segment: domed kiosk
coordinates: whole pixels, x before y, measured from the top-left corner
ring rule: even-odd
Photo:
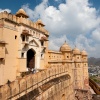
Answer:
[[[71,51],[71,50],[70,46],[66,43],[66,40],[65,43],[60,47],[60,51],[63,52],[67,52]]]
[[[29,18],[29,17],[23,9],[21,7],[21,10],[20,8],[16,14],[17,17]]]
[[[88,56],[86,51],[84,50],[81,52],[82,58],[83,61],[87,62],[87,56]]]
[[[75,47],[73,50],[73,54],[80,54],[80,50],[79,49]]]
[[[71,59],[71,50],[70,46],[66,43],[66,40],[65,43],[60,47],[60,51],[64,54],[64,59],[66,60],[67,59]]]
[[[75,61],[76,62],[80,60],[81,60],[81,54],[80,50],[76,47],[72,50],[73,52],[73,57]]]
[[[87,53],[84,49],[81,53],[81,55],[86,56],[87,56]]]
[[[45,26],[41,20],[42,19],[38,19],[36,23],[39,25],[41,25],[43,28]]]

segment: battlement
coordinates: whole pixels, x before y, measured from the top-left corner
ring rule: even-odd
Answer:
[[[40,31],[45,34],[48,35],[49,35],[49,32],[41,25],[37,23],[39,22],[32,22],[31,20],[21,17],[17,17],[17,16],[7,12],[8,11],[3,11],[5,12],[1,12],[0,15],[0,19],[3,19],[8,20],[15,23],[19,25],[22,24],[34,29]]]
[[[70,61],[70,62],[87,62],[88,60],[87,60],[87,56],[85,56],[81,54],[76,54],[75,56],[74,53],[72,51],[70,51],[71,52],[70,58],[68,58],[69,57],[69,55],[66,55],[66,58],[64,58],[65,54],[60,51],[58,52],[58,51],[51,51],[51,50],[48,51],[48,59],[49,59],[49,62],[53,62],[54,61],[54,62],[67,62]],[[67,57],[68,56],[68,57]]]
[[[37,73],[28,75],[22,78],[16,80],[10,83],[6,84],[0,88],[0,100],[7,100],[9,99],[14,100],[19,98],[25,95],[27,94],[25,93],[29,93],[34,90],[38,88],[38,92],[39,90],[43,91],[41,89],[42,87],[44,91],[45,88],[45,90],[50,92],[51,90],[50,91],[48,89],[49,87],[50,89],[50,85],[51,83],[51,87],[55,81],[55,83],[54,86],[56,85],[55,84],[57,84],[60,86],[60,87],[58,87],[59,89],[58,90],[61,88],[61,89],[66,87],[70,86],[71,82],[70,84],[71,81],[67,81],[71,79],[70,75],[67,74],[67,66],[54,66],[56,67],[51,67],[42,71],[38,72]],[[75,92],[73,92],[73,87],[71,87],[70,90],[69,95],[73,95],[71,94]],[[64,83],[63,87],[62,85],[61,87],[58,83],[61,82],[63,82],[64,81],[63,85]],[[57,93],[57,89],[55,92],[56,93]],[[45,99],[41,99],[41,100],[45,100]],[[45,98],[47,97],[46,96],[49,97],[46,95]],[[48,94],[48,92],[45,93]],[[47,86],[48,88],[46,89]],[[57,87],[53,87],[54,88],[55,88]],[[68,91],[67,94],[68,96]],[[54,92],[54,90],[52,91]],[[36,96],[36,93],[35,94]]]

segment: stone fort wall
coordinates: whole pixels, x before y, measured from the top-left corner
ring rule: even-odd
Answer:
[[[0,100],[20,100],[20,98],[22,98],[21,100],[23,99],[24,100],[74,100],[74,91],[73,84],[75,83],[71,83],[71,78],[69,74],[67,74],[67,66],[54,66],[56,67],[51,67],[47,69],[41,71],[34,74],[31,74],[24,77],[16,80],[1,87],[0,90]]]
[[[12,14],[5,11],[1,13],[0,14],[0,19],[5,19],[17,24],[21,24],[21,23],[35,29],[45,33],[47,35],[49,35],[49,32],[47,30],[40,26],[36,23],[35,23],[28,19],[20,17],[16,17],[18,16]],[[1,25],[0,24],[0,26],[1,26]]]

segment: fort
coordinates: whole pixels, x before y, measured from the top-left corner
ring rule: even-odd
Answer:
[[[23,9],[19,9],[17,13],[15,15],[7,12],[5,11],[0,13],[0,87],[0,100],[91,100],[91,97],[89,91],[89,84],[88,67],[87,54],[85,50],[81,51],[77,48],[72,49],[66,42],[60,47],[58,51],[49,50],[48,47],[49,39],[48,41],[49,36],[49,32],[45,29],[43,22],[40,19],[35,22],[29,21],[29,17]],[[26,75],[25,74],[29,72],[29,73],[30,74]],[[81,94],[82,96],[78,95]]]

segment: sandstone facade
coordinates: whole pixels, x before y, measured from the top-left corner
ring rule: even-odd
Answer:
[[[67,100],[74,100],[74,89],[87,90],[89,89],[88,78],[88,71],[87,54],[85,50],[81,51],[77,48],[71,49],[71,47],[65,42],[60,48],[60,50],[56,51],[48,50],[48,42],[49,32],[43,27],[45,26],[40,19],[35,22],[33,22],[28,19],[28,15],[26,13],[23,9],[19,9],[19,11],[14,15],[9,13],[5,11],[1,13],[0,14],[0,85],[2,85],[6,84],[9,80],[10,82],[14,82],[15,85],[13,87],[12,83],[11,86],[12,92],[14,87],[15,86],[16,88],[19,87],[18,84],[22,85],[22,89],[20,86],[20,90],[16,90],[17,92],[19,91],[23,91],[23,88],[27,85],[33,86],[33,83],[31,83],[30,76],[20,79],[18,78],[22,75],[20,74],[27,71],[47,70],[48,71],[49,69],[53,70],[49,73],[53,74],[54,72],[54,76],[52,76],[52,79],[56,77],[61,76],[67,74],[70,76],[70,79],[63,81],[65,82],[57,83],[58,84],[65,84],[65,87],[62,89],[62,94],[60,93],[61,91],[57,92],[56,92],[55,96],[60,94],[63,95],[58,98],[63,98],[58,100],[66,100],[67,97],[71,98]],[[51,85],[53,86],[48,89],[52,89],[50,91],[46,90],[46,94],[45,92],[43,92],[45,96],[40,97],[42,96],[41,95],[37,97],[37,100],[48,100],[46,99],[40,99],[38,98],[48,97],[47,94],[48,93],[53,90],[54,90],[56,85]],[[34,82],[35,75],[37,75],[37,73],[36,73],[31,75],[31,78]],[[0,90],[4,92],[9,88],[9,87],[5,86],[6,90],[2,89]],[[41,81],[42,75],[39,75],[41,76],[36,79]],[[12,95],[7,93],[8,97]],[[52,94],[51,99],[52,100],[53,100],[52,97],[55,98]],[[13,81],[17,79],[16,83]],[[51,79],[45,78],[43,78],[49,80]],[[68,88],[65,88],[67,84]],[[67,91],[70,91],[72,91],[67,93],[66,95]],[[42,73],[41,72],[37,72],[40,74]],[[61,75],[59,75],[60,73],[62,71]],[[55,74],[58,73],[58,76]],[[66,91],[66,92],[63,93],[63,91]],[[21,79],[22,83],[20,83]],[[32,91],[34,90],[32,87]],[[38,87],[41,86],[40,84]],[[49,74],[44,74],[47,75]],[[25,82],[28,81],[30,82]],[[26,89],[28,88],[27,86]]]

